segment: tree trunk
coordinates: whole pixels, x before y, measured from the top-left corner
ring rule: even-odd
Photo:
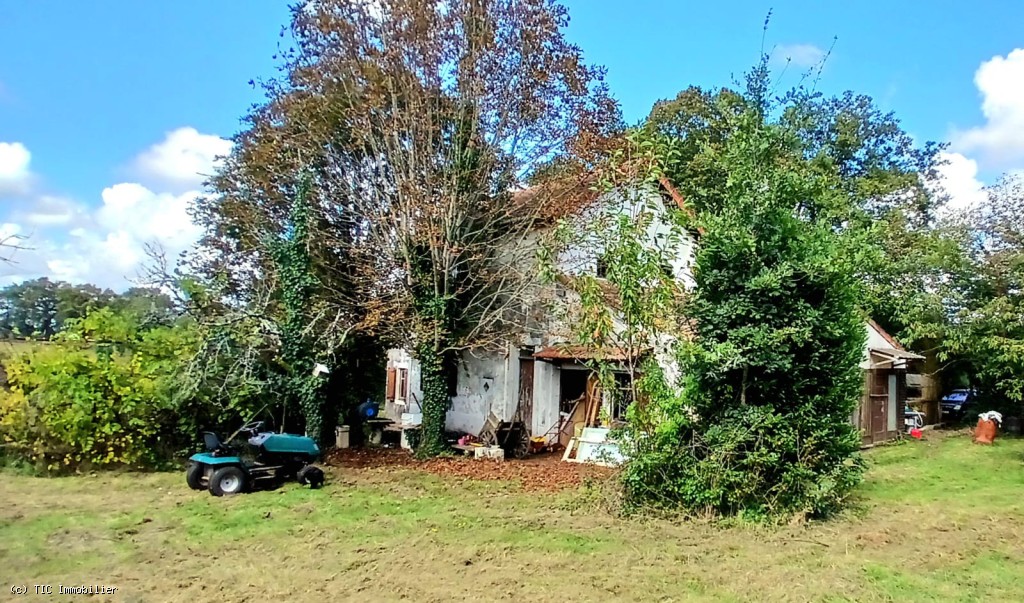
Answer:
[[[423,415],[421,429],[421,439],[415,455],[421,458],[434,457],[446,451],[445,430],[446,415],[449,403],[447,383],[445,376],[442,354],[429,345],[421,345],[417,352],[420,368],[421,387],[423,396],[421,407]]]

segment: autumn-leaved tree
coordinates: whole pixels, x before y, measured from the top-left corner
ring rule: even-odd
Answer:
[[[319,0],[295,8],[291,29],[297,47],[287,55],[284,77],[270,85],[272,100],[253,128],[262,139],[246,160],[248,175],[267,165],[264,176],[279,181],[273,195],[263,195],[264,211],[254,212],[243,206],[246,191],[238,186],[237,224],[282,215],[294,190],[287,169],[310,168],[316,216],[325,227],[310,232],[323,254],[344,258],[346,300],[354,300],[356,329],[412,350],[422,365],[423,455],[441,452],[447,400],[446,362],[461,348],[498,344],[513,334],[529,302],[531,247],[524,245],[538,216],[555,201],[545,186],[528,195],[512,196],[513,189],[538,168],[559,156],[575,170],[588,163],[587,149],[618,125],[616,107],[605,91],[601,70],[585,65],[579,49],[565,41],[562,31],[568,20],[565,8],[550,0],[452,0],[434,3],[411,0]],[[327,288],[338,280],[324,279]]]

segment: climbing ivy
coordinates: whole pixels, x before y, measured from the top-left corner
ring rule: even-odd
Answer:
[[[433,286],[436,277],[428,249],[421,249],[418,255],[419,261],[412,265],[413,307],[420,319],[420,331],[415,333],[416,343],[413,349],[420,364],[420,375],[422,396],[421,407],[423,415],[420,439],[416,451],[418,456],[424,458],[438,455],[448,449],[445,440],[445,420],[450,401],[447,387],[445,353],[453,328],[454,318],[457,314],[454,307],[455,297],[438,294]]]
[[[281,324],[281,345],[280,358],[283,371],[279,376],[280,387],[286,413],[289,408],[298,408],[304,418],[307,435],[323,443],[325,430],[323,393],[324,380],[312,374],[318,355],[318,347],[309,330],[311,301],[318,283],[313,271],[309,248],[309,228],[312,210],[310,199],[310,178],[305,174],[300,180],[290,212],[284,236],[271,247],[277,268],[283,313]]]
[[[423,395],[422,406],[423,416],[421,437],[416,451],[418,456],[423,457],[437,456],[447,450],[444,434],[445,420],[449,402],[443,359],[429,343],[417,347],[417,356],[420,362],[421,376],[421,387]]]

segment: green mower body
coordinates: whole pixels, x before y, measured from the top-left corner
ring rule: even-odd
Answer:
[[[207,451],[190,456],[185,480],[192,489],[207,489],[215,496],[230,495],[262,487],[278,485],[288,479],[296,479],[302,484],[316,488],[323,484],[324,472],[312,464],[319,458],[320,450],[314,440],[305,436],[258,431],[261,422],[245,424],[237,433],[248,432],[249,436],[245,444],[232,446],[230,442],[221,442],[218,436],[212,433],[203,434]]]

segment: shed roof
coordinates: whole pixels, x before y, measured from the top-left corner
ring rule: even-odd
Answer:
[[[894,368],[906,367],[908,362],[920,360],[925,360],[924,356],[904,350],[900,350],[892,348],[868,348],[872,357],[871,368],[879,368],[887,365]],[[875,362],[876,357],[879,361]]]
[[[534,358],[553,361],[582,360],[601,360],[623,362],[631,358],[629,351],[621,347],[612,347],[601,349],[578,345],[560,345],[542,348],[533,354]],[[633,354],[634,357],[642,354],[643,352]]]
[[[888,342],[893,349],[900,350],[905,350],[905,348],[890,334],[875,321],[872,319],[867,320],[871,326],[877,331],[880,336]]]

